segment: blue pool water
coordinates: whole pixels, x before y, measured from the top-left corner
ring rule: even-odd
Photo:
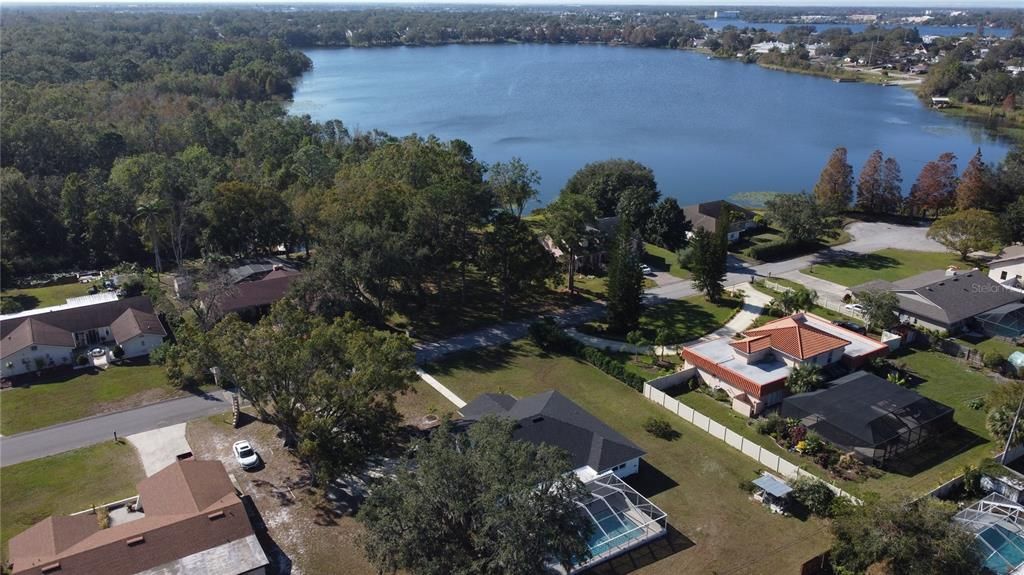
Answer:
[[[998,525],[993,525],[978,535],[997,553],[992,553],[986,560],[986,566],[994,572],[1001,575],[1009,574],[1019,565],[1024,564],[1024,538]],[[983,549],[983,553],[987,553],[989,549]]]
[[[607,533],[607,537],[598,529],[592,534],[588,543],[591,550],[592,556],[596,557],[607,551],[610,547],[619,545],[628,539],[624,538],[615,539],[617,536],[636,528],[636,524],[626,517],[619,518],[611,514],[602,517],[598,517],[598,522],[603,530]],[[644,532],[639,530],[634,535],[634,537],[642,534]]]

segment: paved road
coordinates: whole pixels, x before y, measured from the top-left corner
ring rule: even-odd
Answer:
[[[138,408],[79,420],[37,430],[0,438],[0,466],[6,466],[111,440],[115,432],[122,437],[224,412],[230,409],[230,402],[221,391],[211,394],[170,400]]]

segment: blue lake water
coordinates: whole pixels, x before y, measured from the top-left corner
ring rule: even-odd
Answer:
[[[719,30],[729,25],[739,28],[749,27],[763,29],[772,33],[778,33],[791,26],[798,25],[807,25],[814,26],[817,32],[835,28],[848,28],[855,33],[864,31],[868,26],[864,24],[819,24],[815,23],[801,24],[759,23],[736,19],[708,19],[698,21],[712,29]],[[916,27],[921,36],[954,36],[959,37],[976,33],[977,29],[973,26],[969,27],[937,26],[905,24],[900,24],[905,28]],[[1012,36],[1012,30],[1008,28],[998,28],[986,27],[984,31],[986,36],[993,36],[1006,38]],[[884,28],[894,28],[898,26],[886,24]]]
[[[906,191],[924,163],[949,150],[956,153],[962,167],[980,146],[988,162],[1001,160],[1009,144],[993,139],[983,130],[927,108],[907,89],[863,84],[838,84],[826,79],[774,71],[732,61],[710,60],[694,52],[602,46],[560,45],[512,45],[450,47],[308,50],[314,66],[299,82],[290,111],[322,121],[339,118],[351,129],[381,129],[396,135],[434,134],[443,139],[461,138],[471,144],[478,158],[488,163],[520,156],[542,175],[542,201],[553,199],[570,175],[589,162],[614,157],[632,158],[653,168],[662,192],[688,202],[727,197],[738,192],[770,190],[792,192],[811,188],[833,148],[844,145],[857,172],[872,150],[879,148],[902,164]]]

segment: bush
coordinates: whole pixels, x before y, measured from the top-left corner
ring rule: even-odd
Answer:
[[[151,350],[149,355],[150,363],[157,365],[165,365],[172,344],[168,342],[165,342]]]
[[[112,354],[115,359],[120,359],[124,357],[125,353],[123,347],[119,345],[115,345],[112,350]]]
[[[830,517],[832,513],[832,505],[836,495],[830,488],[820,481],[806,477],[797,479],[792,482],[793,494],[793,498],[804,506],[813,514],[822,517]]]
[[[646,431],[652,435],[661,439],[672,440],[676,438],[679,434],[671,425],[669,421],[664,418],[652,416],[647,418],[643,426]]]
[[[755,421],[755,429],[759,434],[772,436],[784,432],[787,426],[786,422],[781,416],[776,413],[772,413]]]
[[[727,392],[721,389],[716,388],[711,392],[711,396],[717,401],[722,402],[730,402],[731,399]]]
[[[996,371],[1001,371],[1007,360],[1002,354],[996,351],[983,352],[982,361],[986,368]]]
[[[83,355],[78,355],[75,359],[75,361],[76,365],[83,366],[88,365],[89,361],[88,357],[86,355],[82,354]]]
[[[984,397],[977,397],[971,399],[966,402],[967,407],[973,410],[979,410],[985,407],[985,401]]]
[[[621,381],[634,390],[642,392],[643,386],[646,382],[645,378],[626,370],[625,364],[607,355],[601,350],[586,346],[566,335],[550,317],[531,324],[528,329],[529,339],[544,351],[576,356],[597,368],[603,372]]]
[[[10,297],[0,297],[0,313],[5,314],[11,314],[23,311],[22,305],[16,300]]]
[[[111,523],[109,510],[105,507],[100,507],[95,510],[97,524],[100,529],[105,529],[109,528]]]
[[[792,242],[780,239],[751,246],[745,250],[747,255],[752,258],[762,261],[774,261],[791,258],[802,254],[813,249],[814,245],[798,242]]]

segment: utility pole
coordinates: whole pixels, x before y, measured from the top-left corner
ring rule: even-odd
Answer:
[[[1022,407],[1024,407],[1024,397],[1023,395],[1016,411],[1007,440],[1004,446],[1004,450],[1000,458],[1000,463],[1005,465],[1006,454],[1010,448],[1010,444],[1014,437],[1015,429],[1019,420]]]

